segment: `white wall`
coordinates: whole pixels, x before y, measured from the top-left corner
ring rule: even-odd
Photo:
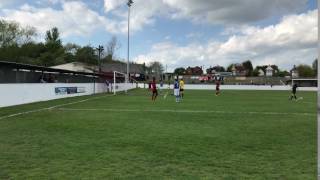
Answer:
[[[291,86],[275,86],[271,87],[269,84],[269,86],[261,85],[221,85],[220,88],[222,90],[282,90],[289,91],[291,90]],[[215,90],[216,85],[210,85],[204,84],[206,85],[198,84],[186,84],[185,87],[185,89],[196,90]],[[299,87],[298,90],[303,91],[316,91],[318,90],[317,87]],[[142,88],[148,88],[148,84],[139,84],[139,87]],[[164,88],[168,88],[168,85],[166,84],[162,87]],[[173,88],[173,84],[169,87],[172,89]],[[160,87],[160,85],[156,85],[159,87]]]
[[[44,83],[38,84],[27,83],[25,84],[0,84],[0,107],[4,107],[35,102],[44,101],[55,99],[70,97],[78,96],[89,95],[96,93],[102,93],[107,91],[107,86],[103,83],[95,83],[97,84],[91,83]],[[84,89],[85,92],[81,93],[69,94],[56,94],[54,89],[58,87],[75,87]],[[128,85],[124,83],[122,84],[117,84],[118,90],[116,91],[135,88],[135,85]]]

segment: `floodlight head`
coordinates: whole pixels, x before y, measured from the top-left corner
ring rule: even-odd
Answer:
[[[134,3],[133,0],[128,0],[128,3],[127,4],[129,7]]]
[[[100,52],[104,51],[104,47],[100,45],[95,49],[98,50]]]

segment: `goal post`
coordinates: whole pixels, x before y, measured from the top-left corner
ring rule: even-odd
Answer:
[[[124,73],[116,71],[114,71],[113,74],[113,83],[112,88],[114,96],[115,95],[119,92],[127,92],[128,90],[136,88],[136,85],[132,83],[128,82],[126,82],[127,75]]]

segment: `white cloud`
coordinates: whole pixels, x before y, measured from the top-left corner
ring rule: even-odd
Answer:
[[[96,29],[104,27],[107,23],[107,19],[94,11],[88,8],[87,5],[82,2],[78,1],[66,1],[61,3],[62,9],[58,10],[51,8],[37,8],[26,4],[20,7],[20,9],[14,10],[3,10],[4,16],[0,18],[7,20],[12,20],[20,23],[24,26],[32,26],[36,28],[40,33],[43,33],[54,26],[58,27],[61,32],[63,37],[72,35],[76,35],[85,36],[95,31]]]
[[[317,10],[307,12],[309,13],[298,15],[285,16],[281,22],[277,25],[273,26],[269,26],[264,28],[251,27],[247,27],[242,30],[243,35],[239,35],[231,37],[228,41],[221,46],[220,51],[227,53],[233,53],[240,52],[244,50],[251,50],[255,52],[263,53],[269,49],[272,48],[282,51],[286,49],[292,49],[304,47],[312,47],[315,45],[317,36]]]
[[[61,0],[49,0],[47,1],[51,4],[56,4],[61,2]]]
[[[106,12],[108,12],[117,8],[122,5],[125,5],[126,4],[126,0],[105,0],[104,3],[104,7]]]
[[[246,23],[250,22],[254,22],[268,18],[275,15],[282,15],[289,12],[294,12],[300,9],[306,5],[307,0],[267,0],[227,0],[223,1],[219,0],[163,0],[163,2],[167,4],[174,9],[176,9],[176,13],[172,16],[175,18],[191,18],[195,22],[203,22],[215,24],[217,23],[238,24]]]
[[[263,28],[246,26],[234,35],[224,42],[217,42],[211,41],[204,45],[196,44],[190,44],[186,46],[179,46],[173,43],[167,42],[156,44],[152,47],[150,53],[138,56],[134,59],[138,62],[148,62],[156,60],[168,65],[172,70],[176,67],[202,65],[210,66],[219,64],[220,65],[226,66],[231,63],[240,62],[248,59],[252,60],[254,65],[272,64],[276,64],[285,69],[290,69],[292,65],[302,63],[311,64],[317,55],[317,32],[318,34],[317,15],[318,11],[314,10],[303,14],[286,16],[282,20],[279,24],[270,26]]]
[[[140,30],[147,25],[152,25],[155,21],[155,16],[166,15],[167,9],[169,8],[164,5],[161,0],[147,0],[149,1],[141,0],[134,0],[134,3],[131,8],[130,25],[131,30],[130,31],[134,32]],[[108,31],[115,33],[127,33],[127,28],[128,10],[126,4],[127,0],[104,0],[105,10],[108,13],[110,13],[116,17],[116,21],[111,22],[107,27]]]
[[[0,8],[3,8],[10,4],[14,3],[15,0],[0,0]]]
[[[135,0],[131,10],[131,32],[138,31],[147,26],[155,23],[157,17],[162,17],[184,19],[199,23],[220,24],[218,23],[229,24],[240,24],[254,22],[268,18],[277,14],[281,15],[290,12],[296,11],[300,7],[304,7],[307,0],[271,0],[267,1],[263,0],[227,0],[223,1],[219,0]],[[75,35],[84,35],[92,32],[99,27],[105,28],[108,32],[115,33],[127,33],[127,8],[126,4],[127,0],[104,0],[104,8],[107,16],[113,19],[108,19],[104,16],[92,10],[82,0],[46,0],[45,2],[55,5],[60,4],[62,9],[54,9],[49,7],[45,8],[37,8],[31,5],[29,9],[2,10],[3,18],[17,21],[23,24],[34,26],[41,31],[46,30],[53,25],[57,26],[63,31],[63,35],[67,36],[75,32]],[[4,0],[0,0],[0,8],[6,4],[15,1]]]
[[[265,0],[244,0],[240,2],[236,0],[220,1],[222,0],[155,0],[135,0],[131,10],[131,31],[134,32],[140,30],[146,26],[154,24],[157,17],[190,19],[194,22],[217,23],[245,23],[263,19],[271,16],[276,13],[289,12],[296,10],[305,3],[306,0],[270,0],[267,4]],[[53,24],[63,30],[65,36],[70,35],[74,30],[76,35],[84,35],[91,32],[99,27],[105,28],[108,32],[115,33],[127,33],[127,8],[126,4],[127,0],[104,0],[104,5],[105,11],[108,15],[112,15],[113,19],[108,19],[87,7],[85,3],[79,0],[46,0],[47,3],[56,5],[61,4],[62,8],[58,10],[51,8],[41,8],[31,7],[28,9],[21,8],[17,10],[6,10],[3,18],[34,26],[41,31],[50,28]],[[4,0],[0,0],[0,7],[8,3],[13,1]]]
[[[155,20],[156,17],[162,16],[174,19],[183,19],[190,20],[195,23],[218,24],[228,25],[233,24],[241,25],[259,21],[278,15],[283,15],[289,13],[295,12],[304,8],[308,0],[240,0],[181,0],[135,0],[132,9],[132,30],[135,31],[142,29],[144,26],[152,24]],[[119,18],[120,23],[113,22],[116,24],[111,26],[114,32],[119,32],[124,33],[127,31],[126,27],[127,15],[126,0],[104,0],[104,5],[106,13],[110,13]]]

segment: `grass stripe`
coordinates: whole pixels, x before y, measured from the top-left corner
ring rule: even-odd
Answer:
[[[241,112],[225,111],[221,111],[201,110],[180,110],[160,109],[156,110],[148,109],[113,109],[107,108],[109,109],[89,108],[57,108],[57,110],[66,111],[99,111],[118,112],[153,112],[172,113],[208,113],[227,114],[253,114],[272,115],[292,115],[311,116],[316,116],[316,114],[310,113],[298,113],[278,112]]]
[[[101,98],[106,97],[115,96],[113,95],[106,95],[104,96],[94,97],[81,100],[68,103],[61,104],[45,108],[42,108],[34,110],[22,112],[8,115],[0,117],[0,120],[6,119],[8,118],[15,117],[28,114],[33,113],[49,110],[52,110],[53,109],[62,107],[70,105],[78,104],[84,102]]]

